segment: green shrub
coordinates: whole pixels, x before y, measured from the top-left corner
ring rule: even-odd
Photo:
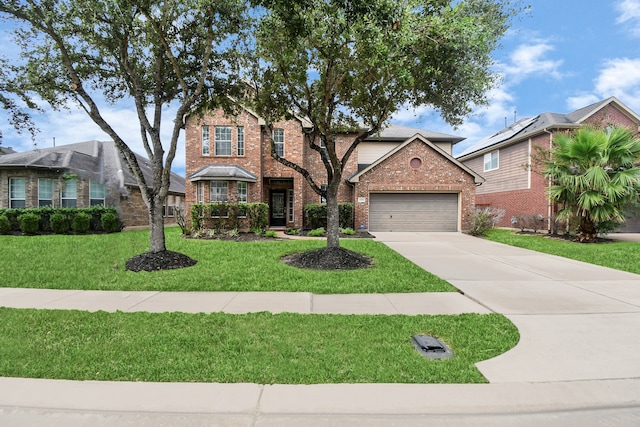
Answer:
[[[4,215],[0,215],[0,235],[5,235],[10,233],[11,231],[11,225],[10,221],[7,216],[3,214]]]
[[[325,229],[321,227],[312,230],[307,233],[308,236],[315,237],[321,237],[325,235]]]
[[[20,229],[24,234],[28,235],[32,235],[37,233],[39,229],[40,216],[32,212],[26,212],[17,217],[20,224]]]
[[[305,223],[308,228],[314,229],[322,227],[327,228],[327,209],[326,204],[309,204],[304,206],[305,218]],[[339,213],[339,228],[353,228],[354,205],[351,203],[339,203],[338,207]]]
[[[264,232],[264,236],[267,237],[273,238],[277,237],[277,235],[276,231],[272,230],[268,230]]]
[[[74,232],[81,234],[87,233],[90,227],[91,217],[90,215],[84,212],[78,212],[74,217],[72,223],[72,228]]]
[[[119,218],[115,213],[111,212],[106,212],[101,215],[101,222],[102,228],[105,232],[110,233],[118,232],[122,229],[122,225]]]
[[[300,234],[300,230],[295,228],[290,228],[285,231],[285,234],[290,235],[298,235]]]
[[[340,233],[344,234],[345,235],[354,235],[355,233],[355,231],[351,228],[340,228]]]
[[[475,208],[471,213],[471,227],[468,233],[475,236],[483,236],[486,232],[488,230],[492,228],[501,220],[505,213],[505,209],[499,209],[488,207],[483,208]]]
[[[54,233],[59,234],[64,234],[68,233],[69,229],[69,222],[65,214],[57,212],[50,215],[49,220],[51,229]]]

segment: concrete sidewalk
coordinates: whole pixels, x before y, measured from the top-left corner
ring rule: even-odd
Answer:
[[[0,306],[47,308],[79,308],[87,310],[160,311],[222,311],[233,313],[268,310],[310,313],[431,313],[445,306],[448,313],[496,311],[505,314],[518,328],[522,337],[515,349],[477,365],[491,384],[475,385],[336,384],[308,385],[202,384],[86,382],[0,378],[0,423],[4,425],[93,426],[234,425],[248,426],[341,425],[540,425],[640,425],[640,346],[637,335],[640,324],[640,276],[507,246],[457,233],[376,233],[377,239],[427,270],[447,280],[465,294],[322,295],[287,293],[199,293],[113,292],[0,289]]]

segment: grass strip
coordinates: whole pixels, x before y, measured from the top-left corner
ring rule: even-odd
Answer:
[[[379,242],[367,239],[342,239],[341,244],[346,248],[374,258],[374,266],[370,269],[347,271],[320,271],[304,270],[286,265],[279,260],[283,255],[324,247],[327,242],[314,240],[293,240],[246,242],[186,239],[180,238],[179,228],[166,228],[167,249],[185,254],[198,261],[195,266],[182,269],[153,272],[132,272],[123,270],[126,260],[148,250],[149,235],[147,230],[97,235],[0,236],[0,245],[3,249],[3,261],[0,265],[1,286],[55,289],[149,291],[275,291],[310,292],[318,294],[345,293],[452,292],[456,289],[443,280],[425,271]]]
[[[640,274],[640,243],[636,242],[612,241],[601,243],[582,243],[564,240],[551,239],[542,234],[517,234],[514,230],[492,229],[487,232],[487,238],[493,241],[517,247],[523,248],[602,266],[633,273]]]
[[[0,376],[59,379],[129,381],[314,384],[319,383],[480,383],[487,382],[473,364],[497,356],[513,347],[519,338],[516,328],[503,316],[496,314],[467,314],[452,316],[313,315],[257,313],[238,315],[217,313],[209,314],[96,312],[0,308]],[[453,349],[455,357],[447,360],[427,360],[412,347],[410,339],[413,334],[435,335]]]

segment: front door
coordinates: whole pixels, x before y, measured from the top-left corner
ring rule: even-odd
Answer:
[[[270,216],[270,226],[286,226],[286,190],[272,190],[271,193]]]

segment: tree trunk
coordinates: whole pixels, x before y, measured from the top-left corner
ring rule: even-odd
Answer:
[[[593,220],[588,215],[580,218],[580,224],[578,228],[578,238],[580,242],[589,242],[595,240],[597,236],[597,232],[595,224]]]
[[[339,215],[337,191],[337,185],[332,185],[330,184],[327,190],[327,248],[335,248],[340,246],[339,239]]]
[[[164,228],[164,221],[162,209],[163,207],[163,201],[157,196],[152,196],[148,206],[149,214],[150,236],[150,252],[156,253],[161,252],[166,250]]]

